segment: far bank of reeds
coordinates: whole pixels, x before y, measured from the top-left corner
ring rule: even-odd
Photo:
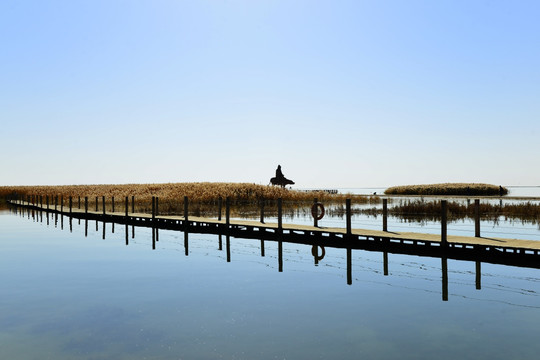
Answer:
[[[443,183],[441,184],[411,185],[391,187],[385,190],[385,194],[390,195],[421,195],[425,196],[432,195],[444,195],[481,196],[503,196],[508,194],[508,189],[504,187],[489,184],[475,183]]]
[[[288,189],[279,187],[246,183],[232,183],[201,182],[195,183],[137,184],[103,185],[30,186],[6,186],[0,187],[0,197],[16,194],[20,196],[40,196],[44,199],[48,197],[51,204],[57,196],[63,198],[65,203],[72,196],[74,206],[79,206],[79,200],[88,197],[90,210],[96,207],[102,209],[102,198],[105,197],[107,211],[112,210],[112,199],[115,199],[116,209],[121,210],[127,196],[131,205],[131,200],[135,200],[134,208],[136,212],[146,212],[151,211],[151,200],[153,196],[159,197],[159,209],[161,214],[180,214],[183,210],[184,197],[188,197],[190,208],[194,215],[210,215],[215,212],[220,197],[223,203],[228,197],[236,214],[243,215],[256,214],[262,203],[268,206],[268,211],[272,211],[278,198],[282,198],[284,209],[292,209],[311,205],[316,197],[321,202],[328,204],[344,202],[346,198],[351,198],[355,204],[380,203],[380,197],[372,196],[345,194],[332,194],[325,191],[308,192]]]

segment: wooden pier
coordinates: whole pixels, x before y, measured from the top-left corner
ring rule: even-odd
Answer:
[[[97,208],[97,197],[95,210],[89,209],[87,197],[82,208],[80,198],[77,209],[73,205],[71,197],[65,207],[63,198],[52,203],[33,200],[12,199],[8,201],[13,206],[65,215],[71,218],[91,220],[159,229],[178,230],[186,233],[203,233],[225,235],[240,238],[270,240],[348,249],[359,249],[384,252],[475,261],[524,267],[540,268],[540,241],[482,237],[480,235],[479,221],[476,221],[475,236],[462,236],[446,235],[446,201],[442,202],[441,234],[426,234],[422,233],[387,231],[386,211],[384,213],[382,230],[352,229],[351,223],[350,201],[347,201],[347,214],[344,228],[318,226],[316,219],[313,225],[283,224],[281,214],[281,201],[278,200],[278,223],[266,223],[261,211],[261,221],[231,219],[228,200],[225,207],[225,218],[221,219],[221,200],[219,218],[196,217],[188,215],[188,199],[184,199],[184,216],[166,216],[158,215],[158,199],[153,197],[151,214],[131,211],[126,197],[124,211],[114,211],[114,200],[112,207],[113,211],[106,211],[104,205],[100,212]],[[386,210],[386,200],[382,208]]]

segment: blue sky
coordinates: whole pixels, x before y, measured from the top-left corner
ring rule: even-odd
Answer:
[[[296,187],[367,187],[448,182],[483,182],[507,185],[540,185],[540,1],[374,1],[165,1],[61,1],[3,0],[0,4],[0,114],[2,125],[0,185],[51,184],[145,183],[196,181],[225,181],[267,184],[279,163],[285,175],[296,181]]]

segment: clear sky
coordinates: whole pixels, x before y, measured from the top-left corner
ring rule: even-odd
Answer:
[[[506,185],[540,185],[540,1],[454,0],[357,0],[353,1],[237,0],[222,1],[138,0],[1,0],[0,5],[0,101],[1,134],[0,185],[53,184],[140,183],[199,181],[252,182],[266,185],[280,163],[285,176],[296,181],[296,188],[378,187],[445,182],[483,182]]]

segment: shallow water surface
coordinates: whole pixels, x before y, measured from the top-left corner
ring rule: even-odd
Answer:
[[[85,237],[85,222],[73,221],[70,229],[68,217],[56,220],[2,211],[0,215],[0,272],[2,283],[0,302],[0,359],[329,359],[433,359],[536,359],[540,349],[537,339],[540,334],[540,270],[482,263],[480,280],[475,262],[448,260],[448,301],[443,301],[442,259],[389,254],[386,270],[382,253],[352,249],[352,279],[348,285],[346,249],[327,248],[323,259],[315,262],[311,246],[282,243],[283,262],[279,261],[277,241],[265,241],[262,257],[261,240],[230,238],[228,252],[226,238],[215,235],[190,234],[187,243],[182,232],[160,231],[156,249],[152,250],[152,229],[140,228],[128,229],[129,245],[125,241],[125,226],[116,224],[114,234],[111,224],[89,222]]]

